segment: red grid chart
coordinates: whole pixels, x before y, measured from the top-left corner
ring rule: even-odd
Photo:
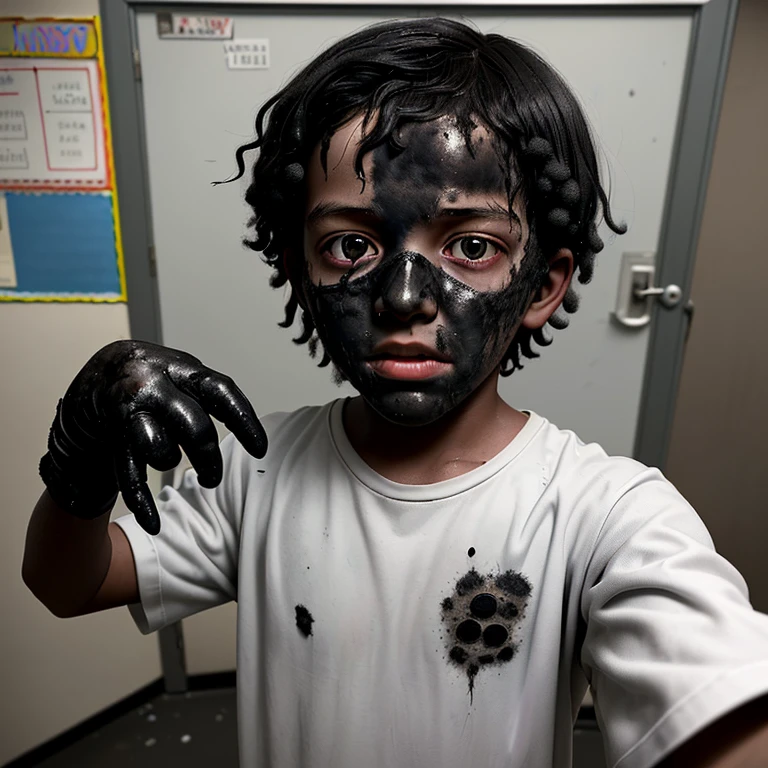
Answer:
[[[14,66],[0,66],[0,188],[65,189],[74,190],[109,188],[109,175],[106,161],[102,96],[93,62],[66,62],[66,66],[26,61]]]

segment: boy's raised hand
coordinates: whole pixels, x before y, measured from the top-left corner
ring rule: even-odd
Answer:
[[[76,376],[59,405],[48,439],[48,451],[39,463],[41,476],[56,503],[77,517],[92,519],[111,510],[119,490],[140,525],[151,535],[161,530],[157,509],[146,482],[146,465],[165,471],[177,466],[181,459],[180,445],[186,452],[203,487],[213,488],[222,481],[223,464],[212,416],[225,424],[251,455],[262,459],[267,449],[267,436],[247,398],[230,378],[204,366],[197,358],[180,351],[140,341],[117,341],[99,350]]]

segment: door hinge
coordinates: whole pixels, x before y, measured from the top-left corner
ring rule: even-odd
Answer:
[[[140,81],[142,80],[142,75],[140,53],[138,48],[133,48],[132,53],[134,73],[135,80]]]
[[[155,245],[149,245],[148,248],[149,273],[152,278],[156,278],[157,274],[157,264],[155,254]]]

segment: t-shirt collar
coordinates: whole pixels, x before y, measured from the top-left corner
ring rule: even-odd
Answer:
[[[466,491],[482,483],[500,471],[519,456],[541,428],[546,420],[531,411],[522,411],[528,415],[526,423],[520,431],[502,450],[486,463],[459,476],[432,484],[422,485],[401,484],[384,477],[375,471],[360,457],[351,444],[345,432],[342,418],[344,399],[338,399],[332,403],[328,413],[328,423],[330,439],[341,461],[352,474],[364,485],[375,492],[391,499],[410,501],[430,501],[447,498]]]

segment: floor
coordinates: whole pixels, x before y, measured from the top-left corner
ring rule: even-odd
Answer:
[[[38,764],[42,768],[166,768],[170,766],[238,768],[234,689],[229,688],[173,695],[163,694]],[[593,725],[586,725],[574,731],[574,768],[605,768],[600,733]]]
[[[167,768],[171,766],[233,768],[238,766],[236,709],[234,689],[224,689],[172,695],[163,694],[38,764],[42,768]]]

